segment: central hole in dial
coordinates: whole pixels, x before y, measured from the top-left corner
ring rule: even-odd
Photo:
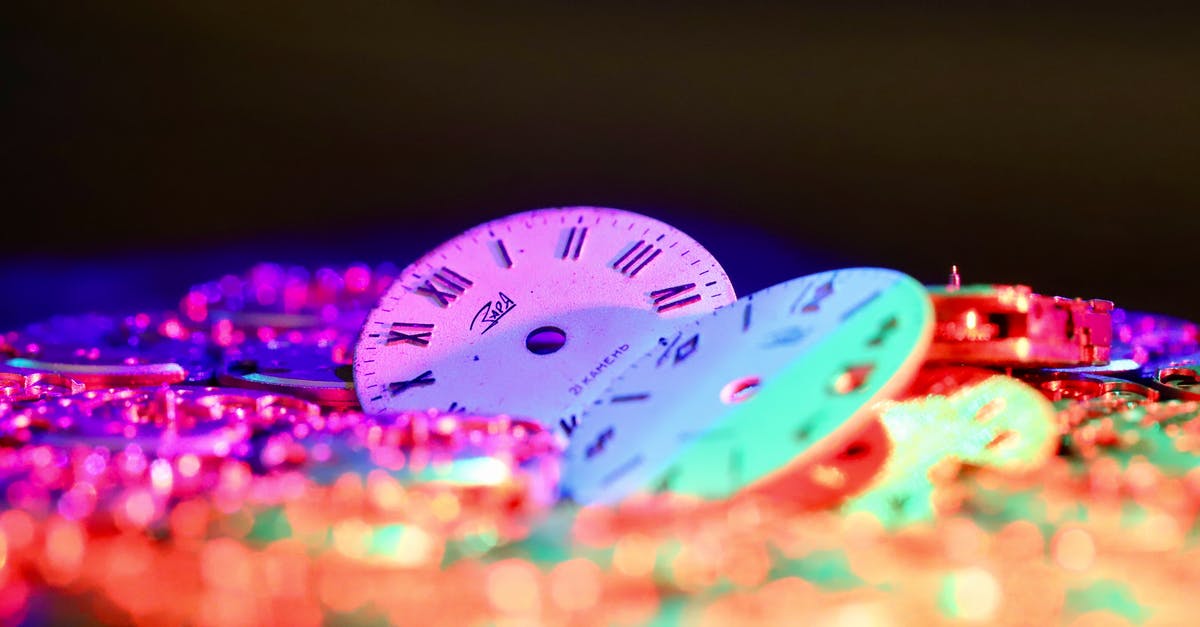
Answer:
[[[755,395],[761,383],[760,377],[755,376],[747,376],[733,380],[723,387],[720,393],[720,398],[723,403],[728,404],[736,404],[748,400]]]
[[[543,355],[551,354],[558,351],[564,346],[566,339],[566,333],[561,329],[554,326],[545,326],[532,330],[526,338],[526,347],[532,354]]]

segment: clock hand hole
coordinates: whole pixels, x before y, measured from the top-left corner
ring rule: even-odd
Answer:
[[[734,380],[725,385],[720,393],[720,399],[726,404],[735,404],[743,402],[753,397],[759,388],[761,381],[758,376],[746,376]]]
[[[546,355],[554,353],[561,349],[565,345],[566,339],[566,333],[560,328],[553,326],[542,326],[530,332],[525,340],[526,348],[532,353],[538,355]]]
[[[865,442],[857,441],[850,444],[838,454],[838,459],[856,459],[864,457],[871,452],[871,446]]]

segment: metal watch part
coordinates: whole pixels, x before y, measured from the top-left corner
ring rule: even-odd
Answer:
[[[615,502],[637,491],[650,490],[722,498],[746,489],[779,497],[794,496],[800,484],[789,482],[793,471],[836,452],[865,428],[873,415],[866,409],[875,401],[904,391],[925,356],[932,331],[933,314],[925,288],[909,277],[893,270],[856,268],[811,275],[785,282],[739,300],[735,305],[681,327],[680,331],[626,370],[585,413],[579,430],[569,445],[564,483],[567,495],[580,503]]]
[[[682,320],[713,311],[736,300],[732,287],[720,264],[696,240],[658,220],[626,211],[589,207],[538,210],[511,215],[473,228],[448,241],[406,268],[369,316],[355,350],[354,377],[360,403],[367,413],[419,409],[524,415],[569,435],[577,423],[578,409],[639,353],[660,337],[670,335]]]
[[[14,372],[30,374],[48,372],[71,378],[84,384],[87,388],[94,389],[122,386],[136,387],[180,383],[186,379],[188,371],[173,361],[154,361],[131,355],[91,359],[60,355],[49,360],[14,358],[5,363],[6,368]]]
[[[1157,391],[1164,400],[1200,401],[1200,352],[1191,355],[1161,359],[1149,362],[1142,370],[1140,381]]]
[[[1040,466],[1053,454],[1057,443],[1058,429],[1053,406],[1037,389],[1026,382],[985,369],[931,366],[922,370],[904,399],[883,404],[881,419],[893,440],[895,451],[923,455],[936,450],[942,457],[953,456],[967,463],[1004,470],[1026,470]],[[918,438],[910,438],[915,432],[920,434]]]
[[[1131,358],[1115,358],[1106,364],[1091,366],[1081,366],[1062,368],[1039,369],[1031,372],[1042,372],[1061,373],[1071,375],[1095,375],[1111,377],[1132,377],[1137,375],[1144,366]]]
[[[270,391],[299,397],[331,409],[350,409],[359,407],[352,380],[352,367],[347,357],[348,351],[338,346],[293,345],[286,342],[248,342],[230,349],[218,379],[221,385]]]
[[[188,453],[204,457],[248,456],[247,451],[241,449],[250,445],[251,436],[258,432],[313,419],[319,416],[319,407],[298,398],[249,390],[209,387],[149,387],[99,390],[91,390],[77,395],[55,399],[26,413],[31,443],[69,447],[79,445],[107,447],[115,452],[135,443],[144,451],[171,457]]]
[[[0,402],[25,402],[75,394],[84,391],[85,387],[81,382],[62,375],[48,372],[13,372],[0,369]]]
[[[217,360],[216,353],[203,336],[190,334],[173,312],[150,314],[145,312],[121,316],[97,315],[59,316],[28,326],[13,337],[17,355],[4,363],[4,369],[25,374],[52,373],[68,377],[82,383],[90,389],[149,386],[184,382],[208,383],[214,375]]]
[[[1014,367],[1103,365],[1109,362],[1112,339],[1111,302],[1097,299],[1085,300],[1043,296],[1022,285],[977,285],[964,287],[931,288],[930,292],[937,317],[935,336],[929,355],[930,362]]]
[[[932,470],[947,461],[1018,473],[1036,469],[1052,457],[1057,447],[1059,432],[1053,405],[1033,387],[1017,379],[979,368],[925,367],[903,399],[881,403],[876,409],[892,443],[892,453],[881,472],[864,493],[846,504],[845,512],[867,511],[886,526],[893,527],[930,518],[934,515]]]
[[[356,412],[332,413],[322,429],[278,434],[268,448],[288,450],[275,458],[293,460],[306,477],[304,492],[270,503],[285,508],[300,534],[324,536],[348,523],[373,537],[374,550],[346,557],[378,564],[444,563],[477,556],[498,545],[525,537],[557,499],[561,449],[553,433],[534,421],[510,417],[424,411],[369,416]],[[415,528],[432,537],[428,551],[396,550],[397,533],[409,534]],[[380,498],[345,498],[348,485],[361,485]],[[286,464],[279,479],[294,475]],[[331,421],[349,422],[340,428]]]
[[[1042,371],[1019,374],[1020,378],[1035,386],[1051,401],[1104,401],[1122,404],[1130,403],[1156,402],[1160,396],[1157,391],[1137,381],[1095,374],[1060,371]]]
[[[316,431],[305,445],[309,448],[321,443],[329,453],[327,459],[314,461],[309,475],[319,483],[332,483],[346,471],[367,475],[371,470],[382,469],[411,488],[421,484],[467,487],[487,487],[517,480],[537,489],[530,495],[543,505],[550,505],[557,493],[561,448],[551,432],[537,422],[505,415],[491,416],[427,411],[368,416],[345,433],[330,436]]]
[[[1183,476],[1194,471],[1198,462],[1197,450],[1193,443],[1197,419],[1200,415],[1200,404],[1196,401],[1167,400],[1133,405],[1114,412],[1102,420],[1095,420],[1077,425],[1064,437],[1064,446],[1076,457],[1086,460],[1096,459],[1102,455],[1115,461],[1121,469],[1138,462],[1152,464],[1156,471],[1168,476]],[[1093,466],[1090,471],[1099,470]]]

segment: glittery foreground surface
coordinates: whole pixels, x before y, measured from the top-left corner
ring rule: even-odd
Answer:
[[[367,417],[339,397],[305,396],[305,382],[339,380],[357,324],[394,275],[394,268],[297,269],[262,264],[243,277],[226,277],[189,291],[177,312],[61,318],[4,335],[0,353],[10,358],[0,374],[0,495],[0,618],[5,622],[98,622],[122,624],[495,624],[900,625],[961,624],[1178,625],[1191,623],[1200,562],[1194,519],[1200,502],[1200,403],[1178,379],[1147,379],[1144,394],[1080,384],[1070,395],[1041,375],[954,368],[924,371],[907,395],[880,404],[871,423],[888,437],[870,477],[818,510],[747,496],[706,502],[673,495],[638,496],[607,508],[556,502],[561,449],[549,432],[520,418],[429,412]],[[1190,368],[1196,329],[1185,322],[1122,313],[1113,352],[1145,364]],[[795,470],[833,490],[854,456],[844,450]],[[262,376],[243,386],[254,367]]]

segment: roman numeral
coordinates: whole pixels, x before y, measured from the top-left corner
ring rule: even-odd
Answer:
[[[678,342],[682,338],[682,334],[678,334],[674,340],[668,345],[665,338],[660,338],[660,344],[666,345],[666,349],[656,361],[656,367],[661,367],[666,360],[670,357],[674,348],[674,359],[671,365],[676,365],[685,360],[698,349],[699,334],[695,334],[684,343],[677,346]]]
[[[674,364],[678,364],[686,359],[692,354],[694,353],[698,346],[699,335],[697,334],[691,337],[688,341],[678,347],[675,354]]]
[[[585,456],[588,460],[603,451],[606,443],[615,435],[614,428],[610,427],[600,434],[592,444],[588,445],[585,451]]]
[[[652,291],[650,295],[655,305],[658,305],[657,312],[661,313],[686,306],[701,300],[701,294],[694,294],[668,302],[663,302],[695,289],[696,285],[695,283],[684,284]]]
[[[641,401],[646,400],[650,397],[650,393],[639,393],[637,394],[632,394],[613,396],[610,400],[611,403],[619,403],[635,401]]]
[[[566,418],[559,419],[559,424],[567,436],[570,437],[578,426],[578,420],[577,416],[573,414]]]
[[[819,310],[821,302],[830,296],[834,293],[833,278],[831,277],[829,281],[819,286],[815,291],[811,300],[802,308],[802,312],[807,313],[812,313]]]
[[[670,355],[671,351],[676,345],[682,337],[681,332],[668,344],[665,338],[660,338],[659,343],[667,347],[656,361],[656,368],[661,367],[663,363]]]
[[[436,380],[433,376],[432,370],[427,370],[411,380],[403,381],[393,382],[388,385],[389,392],[394,396],[398,395],[413,387],[422,387],[434,384]]]
[[[651,243],[646,243],[643,239],[639,241],[627,250],[610,267],[631,278],[636,276],[643,268],[661,254],[662,249],[657,248]]]
[[[891,316],[882,323],[876,335],[868,340],[869,346],[880,346],[899,326],[896,316]]]
[[[472,281],[448,268],[444,267],[439,272],[435,273],[431,279],[424,282],[423,286],[417,287],[415,291],[430,297],[438,302],[440,306],[445,307],[467,288],[473,285]]]
[[[429,344],[429,339],[431,335],[431,331],[419,331],[422,329],[430,329],[434,328],[434,324],[416,323],[392,323],[391,328],[388,333],[386,344],[390,345],[401,342],[406,342],[414,345],[425,346]],[[406,333],[400,329],[419,329],[414,333]]]
[[[570,227],[567,239],[561,251],[560,258],[565,260],[569,257],[574,260],[579,259],[584,241],[588,231],[588,227]],[[574,249],[572,253],[572,245],[574,242]]]

